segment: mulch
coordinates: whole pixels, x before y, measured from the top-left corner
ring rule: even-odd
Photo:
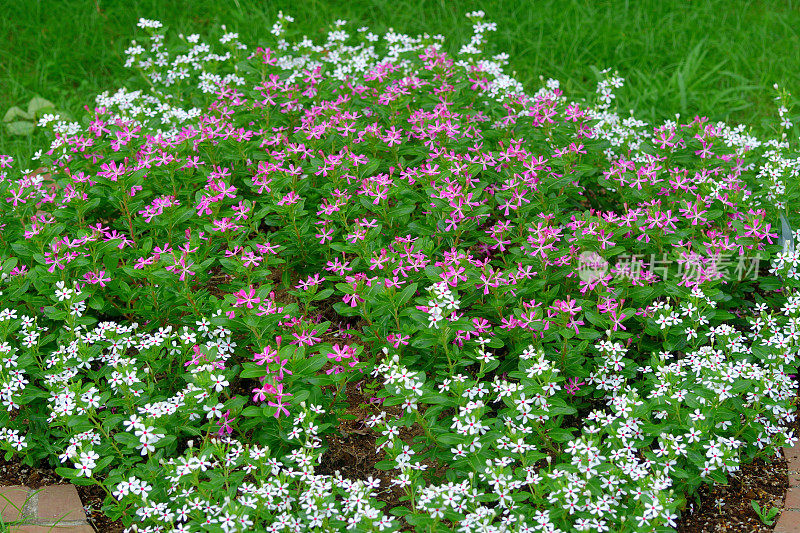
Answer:
[[[677,533],[714,533],[718,532],[731,533],[764,533],[773,531],[775,525],[764,525],[751,505],[751,501],[755,500],[763,511],[776,507],[782,509],[786,492],[789,487],[787,463],[781,451],[781,456],[773,459],[771,463],[759,459],[748,465],[743,465],[740,471],[728,475],[728,486],[717,485],[711,488],[704,485],[699,491],[699,506],[692,501],[678,524]],[[775,523],[779,515],[775,515],[774,519]]]

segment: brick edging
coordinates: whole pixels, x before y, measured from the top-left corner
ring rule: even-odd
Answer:
[[[786,492],[782,509],[774,528],[774,533],[796,533],[800,532],[800,439],[790,448],[782,448],[787,464],[789,487]]]
[[[86,515],[82,502],[75,486],[70,484],[51,485],[35,489],[24,486],[0,486],[0,492],[5,497],[0,499],[3,521],[9,523],[22,520],[21,524],[11,526],[10,533],[38,533],[51,530],[66,533],[94,533],[94,529],[86,519]]]

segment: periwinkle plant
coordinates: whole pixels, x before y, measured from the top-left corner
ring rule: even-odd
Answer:
[[[139,21],[147,36],[126,49],[127,65],[141,74],[144,85],[103,93],[79,122],[48,115],[39,120],[54,136],[39,160],[45,173],[14,169],[12,157],[0,156],[0,264],[4,309],[0,310],[1,447],[30,464],[46,460],[73,483],[101,485],[107,493],[103,511],[133,531],[394,531],[410,526],[419,531],[669,531],[702,483],[723,483],[744,464],[794,441],[792,395],[800,322],[799,273],[798,231],[778,241],[778,226],[800,227],[797,150],[785,137],[763,142],[734,127],[697,117],[652,126],[612,108],[622,77],[604,70],[593,102],[571,102],[553,79],[532,94],[504,71],[508,56],[485,54],[485,33],[496,28],[475,11],[473,39],[453,57],[443,52],[441,36],[380,35],[336,21],[323,43],[290,39],[291,17],[280,15],[269,42],[247,45],[226,29],[217,42],[165,34],[158,21]],[[347,383],[378,380],[361,421],[375,436],[376,475],[361,479],[319,472],[342,420],[353,417]],[[789,129],[785,92],[780,95],[781,129]],[[400,506],[386,508],[391,491],[401,492]]]

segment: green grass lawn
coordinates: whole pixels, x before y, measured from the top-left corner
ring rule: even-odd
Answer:
[[[777,122],[772,85],[776,82],[795,94],[800,88],[800,5],[790,1],[775,2],[650,0],[617,2],[554,0],[490,0],[483,2],[447,0],[350,0],[346,2],[331,0],[0,0],[0,116],[12,105],[23,107],[37,94],[74,116],[100,92],[126,85],[135,73],[123,67],[123,51],[129,44],[139,17],[156,19],[177,32],[204,34],[218,24],[226,24],[230,31],[238,31],[245,43],[256,43],[268,33],[279,9],[295,18],[294,28],[316,40],[323,39],[332,20],[345,19],[357,27],[367,25],[374,31],[393,30],[416,35],[423,32],[446,35],[448,51],[455,52],[472,34],[465,12],[483,8],[487,20],[498,23],[498,32],[489,33],[491,52],[511,54],[511,68],[528,88],[539,88],[539,76],[558,78],[568,95],[577,99],[593,94],[596,84],[595,72],[609,66],[626,79],[626,87],[617,93],[621,109],[635,109],[638,118],[650,121],[699,114],[715,120],[751,125],[755,134],[766,135]],[[12,154],[25,169],[34,150],[45,146],[46,140],[39,131],[28,137],[11,136],[0,126],[0,153]]]

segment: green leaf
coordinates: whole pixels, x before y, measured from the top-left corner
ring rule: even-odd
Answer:
[[[199,436],[204,435],[202,431],[194,427],[190,426],[183,426],[180,428],[180,432],[185,433],[187,433],[193,436]]]
[[[99,472],[106,468],[115,458],[114,456],[106,456],[99,461],[98,460],[97,465],[94,470],[95,472]]]
[[[0,272],[6,274],[10,274],[11,270],[17,265],[18,259],[15,257],[11,257],[4,262],[0,268]]]
[[[566,442],[574,438],[571,432],[573,430],[562,428],[555,428],[548,431],[547,434],[553,441],[560,442]]]
[[[87,303],[89,307],[97,310],[101,311],[105,308],[105,303],[101,297],[95,295],[88,299]]]
[[[55,470],[58,475],[66,479],[71,480],[75,478],[75,470],[70,468],[61,467],[57,467]]]
[[[55,105],[51,102],[43,98],[36,96],[29,101],[28,108],[28,114],[31,119],[38,114],[44,114],[44,111],[50,110],[54,111]]]
[[[133,435],[129,433],[120,433],[122,432],[114,434],[113,439],[118,442],[122,444],[135,447],[140,441]]]
[[[400,295],[397,305],[399,307],[403,305],[410,300],[415,293],[417,289],[418,285],[417,283],[412,283],[403,290]]]
[[[53,320],[63,320],[66,316],[66,311],[60,310],[52,306],[46,306],[44,310],[47,317]]]
[[[569,415],[577,413],[577,411],[574,407],[567,405],[563,406],[554,406],[549,409],[548,413],[552,415],[557,415],[562,414]]]
[[[285,269],[282,274],[281,278],[283,285],[287,288],[291,286],[291,274],[289,270]]]
[[[437,405],[446,405],[451,406],[455,404],[454,400],[450,397],[435,393],[424,393],[419,399],[420,402],[428,404]],[[403,399],[401,397],[401,402]]]
[[[195,216],[195,211],[191,209],[184,209],[184,210],[173,213],[174,220],[172,222],[172,227],[179,226],[179,225]]]
[[[373,175],[375,171],[379,168],[381,162],[380,158],[375,158],[370,161],[362,167],[361,174],[361,178]]]
[[[319,354],[309,359],[296,359],[292,360],[292,370],[295,376],[306,375],[312,374],[322,368],[328,360]]]
[[[407,515],[412,512],[408,509],[408,508],[400,506],[396,506],[390,510],[390,513],[398,517],[402,517]]]
[[[313,297],[312,301],[317,301],[324,300],[331,296],[332,295],[334,291],[332,291],[334,290],[329,288],[322,291],[317,294]]]
[[[606,320],[598,314],[593,312],[589,310],[584,310],[584,314],[590,323],[601,328],[605,328],[606,324]]]
[[[434,520],[431,516],[425,515],[410,514],[405,517],[405,519],[408,523],[415,526],[418,526],[417,530],[423,529],[426,524],[430,528],[434,522]]]
[[[12,135],[17,135],[26,136],[32,134],[35,127],[34,123],[25,121],[15,121],[7,124],[8,133]]]
[[[402,202],[389,210],[389,215],[394,218],[403,216],[409,214],[418,209],[417,205],[413,203],[404,203]]]
[[[388,460],[382,460],[384,461],[380,461],[375,464],[375,468],[381,470],[389,470],[393,469],[395,464],[394,461]]]
[[[17,106],[14,106],[8,109],[3,118],[3,122],[12,122],[16,118],[20,118],[28,120],[33,120],[34,116],[27,113]]]
[[[264,376],[269,374],[269,369],[254,363],[243,363],[243,369],[240,375],[241,378],[255,378]]]

